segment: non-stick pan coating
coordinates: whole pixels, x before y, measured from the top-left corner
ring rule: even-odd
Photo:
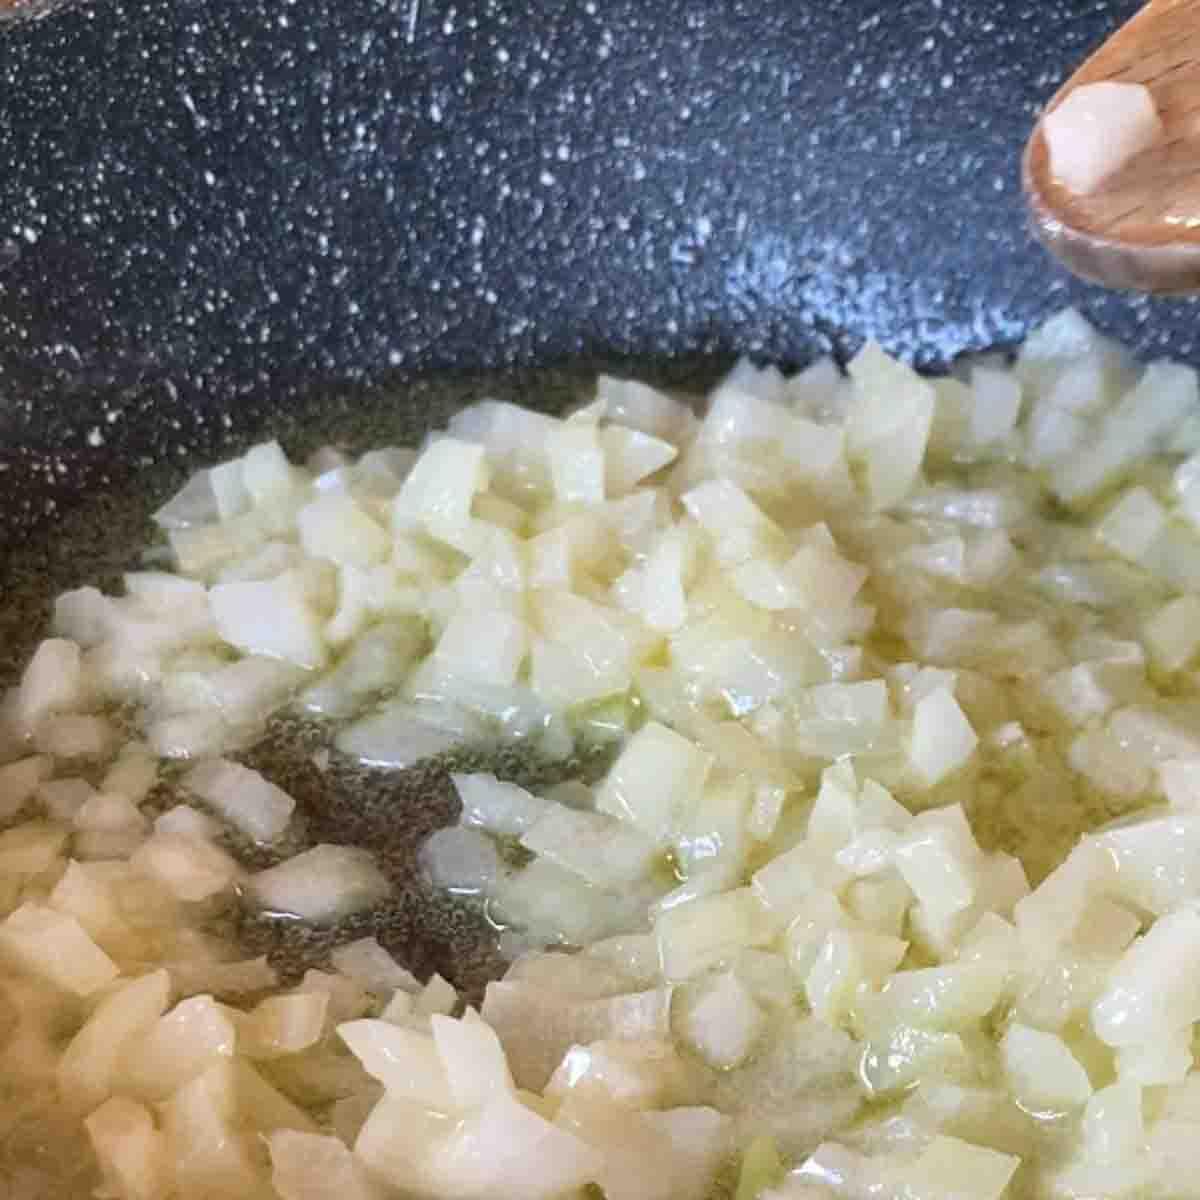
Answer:
[[[967,350],[1014,342],[1047,313],[1073,302],[1139,350],[1200,360],[1192,304],[1107,295],[1067,279],[1027,237],[1017,186],[1018,153],[1035,111],[1075,61],[1137,6],[1129,0],[858,0],[564,0],[560,3],[455,0],[103,0],[62,6],[0,28],[0,650],[15,661],[40,631],[52,592],[130,564],[152,500],[193,465],[271,431],[298,453],[326,439],[361,445],[413,435],[483,389],[529,398],[548,367],[606,365],[685,377],[741,352],[789,364],[872,337],[926,367]],[[421,942],[428,910],[416,908],[392,931],[422,969],[451,968],[478,933],[448,918]],[[446,789],[430,788],[413,831],[450,815]],[[548,404],[570,391],[574,376],[554,376]]]

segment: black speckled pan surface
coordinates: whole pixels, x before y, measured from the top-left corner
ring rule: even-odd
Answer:
[[[362,443],[419,429],[483,387],[523,394],[546,368],[614,365],[683,375],[738,352],[791,363],[873,336],[922,365],[937,366],[962,351],[1016,341],[1045,314],[1072,302],[1140,350],[1200,360],[1194,304],[1105,294],[1068,279],[1027,236],[1018,189],[1018,155],[1036,109],[1078,59],[1138,6],[1130,0],[371,0],[92,0],[0,25],[0,581],[0,638],[10,658],[28,645],[54,589],[129,563],[153,496],[191,464],[272,429],[294,450],[328,439]]]

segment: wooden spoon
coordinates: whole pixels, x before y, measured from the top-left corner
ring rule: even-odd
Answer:
[[[1039,122],[1026,148],[1023,163],[1023,183],[1035,233],[1075,274],[1111,287],[1167,294],[1200,290],[1200,0],[1153,0],[1091,56],[1057,93],[1045,110],[1050,112],[1077,86],[1105,81],[1142,84],[1149,89],[1163,125],[1163,135],[1086,194],[1075,194],[1052,176],[1045,137]]]

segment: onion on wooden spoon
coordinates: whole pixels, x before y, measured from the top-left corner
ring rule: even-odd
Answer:
[[[1075,274],[1108,286],[1160,293],[1188,292],[1200,288],[1200,171],[1197,158],[1200,118],[1196,89],[1200,83],[1200,4],[1195,0],[1152,0],[1078,69],[1048,104],[1025,149],[1022,181],[1035,233]]]

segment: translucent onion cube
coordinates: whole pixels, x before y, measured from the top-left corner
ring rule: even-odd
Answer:
[[[573,1045],[588,1045],[601,1040],[663,1039],[670,1036],[672,990],[669,986],[597,998],[565,997],[548,988],[527,983],[506,981],[487,984],[481,1015],[501,1039],[514,1080],[520,1088],[541,1090]]]
[[[98,1106],[120,1087],[118,1065],[128,1043],[133,1039],[138,1039],[150,1029],[166,1009],[170,993],[170,976],[164,968],[123,984],[100,1003],[63,1052],[57,1066],[57,1080],[61,1094],[68,1105],[87,1111]]]
[[[790,922],[814,893],[839,889],[849,880],[849,873],[829,857],[827,849],[804,842],[769,861],[752,875],[751,885],[760,900],[782,924]]]
[[[203,838],[175,833],[156,831],[132,854],[131,861],[136,868],[162,883],[179,899],[190,902],[199,902],[228,889],[241,874],[239,866],[225,851]]]
[[[1001,1056],[1005,1073],[1014,1095],[1022,1106],[1033,1112],[1057,1112],[1072,1109],[1087,1103],[1093,1091],[1087,1072],[1060,1037],[1020,1024],[1012,1024],[1001,1042]]]
[[[551,591],[537,594],[531,606],[542,636],[535,643],[530,681],[536,694],[549,705],[564,708],[624,693],[631,684],[634,655],[640,644],[638,632],[633,623],[621,613],[592,602],[582,596],[563,591]]]
[[[849,1012],[857,992],[862,985],[878,986],[897,967],[904,957],[908,944],[900,939],[867,931],[847,928],[835,928],[826,934],[805,980],[804,989],[811,1010],[815,1016],[829,1024],[835,1024]]]
[[[381,994],[399,990],[415,994],[421,988],[413,974],[398,963],[392,955],[373,937],[358,939],[335,948],[330,955],[331,964],[337,972],[369,991]]]
[[[674,441],[692,420],[692,412],[676,399],[640,381],[621,379],[601,374],[597,379],[596,396],[607,418],[616,424],[638,430],[653,436]]]
[[[1098,432],[1088,444],[1057,467],[1052,476],[1051,485],[1056,494],[1067,503],[1080,501],[1093,494],[1144,456],[1190,412],[1195,410],[1200,394],[1196,372],[1183,364],[1159,361],[1148,365],[1134,388],[1103,418]]]
[[[1143,626],[1143,637],[1152,659],[1161,670],[1172,672],[1184,668],[1200,649],[1200,596],[1187,594],[1169,602],[1151,614]]]
[[[169,1192],[170,1165],[164,1136],[156,1127],[153,1115],[146,1107],[125,1097],[112,1097],[86,1117],[85,1126],[107,1187],[125,1200],[164,1200]]]
[[[78,920],[90,936],[103,948],[114,952],[132,934],[123,914],[118,895],[104,872],[104,864],[81,863],[73,860],[68,862],[66,868],[48,898],[49,906]]]
[[[329,993],[314,991],[266,997],[239,1024],[238,1050],[255,1059],[272,1059],[298,1053],[316,1044],[322,1038],[329,1002]]]
[[[1098,539],[1120,556],[1133,562],[1141,562],[1165,528],[1168,520],[1168,513],[1158,501],[1146,488],[1139,486],[1125,490],[1095,528]]]
[[[485,773],[467,774],[458,773],[451,776],[462,805],[460,820],[465,824],[477,826],[497,834],[508,836],[519,836],[529,831],[547,808],[549,802],[510,782],[498,780],[495,775]]]
[[[123,751],[103,777],[99,790],[124,795],[136,803],[140,803],[154,786],[158,777],[158,764],[156,759],[143,749]]]
[[[75,642],[60,638],[49,638],[40,643],[25,669],[16,696],[15,714],[21,729],[30,730],[49,713],[70,711],[82,703],[85,693],[80,648]]]
[[[619,497],[627,494],[640,483],[674,461],[678,454],[676,447],[668,441],[638,430],[619,425],[610,425],[600,430],[599,439],[604,456],[605,492],[610,497]]]
[[[390,1096],[418,1103],[436,1111],[449,1112],[456,1110],[457,1105],[444,1062],[432,1037],[409,1028],[401,1028],[381,1020],[364,1019],[347,1022],[338,1026],[338,1034],[368,1073],[381,1082]]]
[[[877,1030],[873,1028],[864,1044],[858,1066],[859,1077],[872,1097],[886,1097],[912,1087],[923,1080],[945,1076],[953,1077],[970,1061],[963,1040],[959,1035],[902,1024],[884,1024]]]
[[[713,538],[718,559],[723,565],[734,566],[780,545],[782,540],[780,531],[744,490],[728,479],[718,478],[700,483],[682,496],[682,502],[689,515]]]
[[[1091,1024],[1097,1035],[1110,1046],[1123,1047],[1147,1043],[1185,1027],[1200,1019],[1200,914],[1189,907],[1160,918],[1125,951],[1110,977],[1105,992],[1092,1007]]]
[[[1131,159],[1154,144],[1162,135],[1163,129],[1152,94],[1147,87],[1136,83],[1102,81],[1073,88],[1041,121],[1053,176],[1071,191],[1080,194],[1090,193]]]
[[[92,940],[74,917],[34,902],[25,902],[0,923],[0,950],[24,970],[79,996],[89,996],[113,981],[119,973],[116,964]]]
[[[484,892],[500,877],[504,869],[499,852],[493,840],[481,831],[461,825],[436,829],[421,846],[418,857],[421,866],[436,888],[461,894],[479,894]]]
[[[909,753],[913,766],[927,785],[931,787],[967,762],[978,743],[978,737],[949,688],[941,688],[919,701],[914,710],[912,735]]]
[[[913,1197],[954,1197],[958,1200],[1001,1200],[1022,1160],[1016,1156],[947,1136],[936,1136],[904,1174],[906,1189]]]
[[[237,1034],[229,1013],[209,995],[199,995],[182,1000],[150,1026],[136,1041],[125,1047],[117,1070],[118,1090],[131,1093],[147,1102],[160,1102],[201,1074],[220,1059],[233,1057]]]
[[[1174,491],[1179,501],[1179,513],[1194,526],[1200,526],[1200,452],[1195,452],[1176,468],[1173,478]]]
[[[256,771],[230,760],[216,759],[198,764],[183,776],[181,785],[204,800],[233,826],[256,841],[267,842],[281,834],[290,820],[295,807],[294,799]]]
[[[391,512],[393,528],[398,531],[421,527],[435,538],[461,551],[470,553],[473,547],[471,506],[476,493],[486,490],[488,479],[484,447],[446,437],[430,443],[410,471],[393,503]]]
[[[443,630],[434,653],[440,665],[450,674],[466,680],[476,680],[489,685],[512,685],[516,680],[529,646],[528,628],[523,620],[501,611],[491,611],[484,617],[478,612],[462,610],[454,615]]]
[[[302,578],[296,570],[290,570],[269,581],[219,584],[210,590],[210,601],[219,634],[224,640],[245,653],[280,659],[307,669],[321,668],[327,660],[327,650],[321,632],[321,619],[309,604]]]
[[[473,1010],[469,1009],[461,1020],[437,1013],[431,1016],[430,1025],[434,1043],[443,1066],[455,1106],[461,1110],[474,1109],[515,1090],[503,1047],[495,1032]]]
[[[351,495],[333,492],[320,495],[299,511],[297,518],[297,526],[303,551],[310,556],[324,558],[343,566],[365,569],[385,560],[391,551],[391,538],[388,532],[365,511]]]
[[[552,1200],[580,1188],[599,1175],[604,1161],[600,1153],[582,1140],[550,1122],[509,1094],[498,1096],[468,1117],[447,1140],[433,1148],[432,1174],[439,1182],[438,1192],[445,1195],[487,1196],[492,1200]]]
[[[216,840],[222,832],[222,824],[216,818],[189,805],[179,804],[167,810],[154,820],[155,832],[176,834],[208,840]]]
[[[250,876],[247,882],[247,892],[258,907],[264,910],[315,921],[329,921],[372,906],[384,900],[390,894],[390,885],[375,863],[370,853],[357,847],[321,844],[275,866]]]
[[[700,984],[697,993],[686,1006],[681,1023],[681,1032],[688,1044],[711,1066],[717,1069],[729,1069],[738,1065],[749,1056],[766,1026],[766,1016],[749,991],[732,972],[725,971]]]
[[[611,934],[624,926],[627,905],[623,896],[596,888],[580,876],[565,870],[546,858],[536,858],[525,869],[500,876],[489,890],[489,899],[504,920],[519,929],[533,929],[551,941],[560,940],[582,947],[597,938]],[[631,887],[628,894],[636,897],[639,893]]]
[[[336,738],[337,749],[369,766],[402,768],[449,750],[464,740],[461,732],[424,720],[408,701],[394,701],[342,730]]]
[[[692,554],[687,533],[677,525],[665,531],[644,563],[625,572],[614,584],[614,593],[623,607],[641,616],[649,628],[659,633],[671,633],[682,627],[687,617],[685,586],[685,569]]]
[[[439,974],[435,972],[415,997],[414,1012],[425,1015],[449,1015],[458,1007],[458,996],[453,986]]]
[[[1193,1068],[1192,1031],[1190,1026],[1156,1038],[1153,1042],[1119,1049],[1114,1056],[1117,1076],[1120,1081],[1143,1087],[1154,1087],[1176,1084],[1186,1080]]]
[[[637,830],[604,814],[577,811],[558,804],[549,804],[537,822],[520,839],[524,847],[600,887],[614,889],[651,873],[658,855],[657,847]]]
[[[372,694],[396,687],[402,682],[424,650],[425,634],[423,627],[413,620],[394,619],[374,625],[364,631],[351,643],[334,668],[302,692],[299,701],[307,711],[330,717],[348,717],[359,711]]]
[[[667,842],[681,817],[700,794],[712,763],[711,757],[685,738],[657,722],[648,722],[629,741],[597,792],[596,807],[600,811],[631,822],[659,846]]]
[[[294,479],[293,470],[279,442],[273,440],[251,447],[241,459],[241,475],[244,488],[255,503],[260,504],[289,489]]]
[[[994,1009],[1004,995],[1010,970],[1010,962],[990,960],[981,957],[974,961],[949,963],[940,966],[897,972],[886,981],[874,1011],[885,1012],[890,1019],[922,1027],[951,1030],[968,1026],[984,1017]]]
[[[1160,764],[1158,770],[1160,785],[1164,794],[1171,805],[1182,809],[1193,809],[1200,808],[1200,759],[1189,758],[1169,760]]]
[[[559,1112],[556,1122],[571,1129],[599,1151],[603,1161],[595,1182],[610,1200],[702,1200],[711,1195],[717,1174],[733,1150],[733,1121],[709,1107],[670,1108],[664,1111],[630,1112],[611,1106],[589,1105],[567,1102]]]
[[[17,815],[26,803],[53,772],[53,763],[48,757],[32,755],[0,767],[0,817],[6,819]]]
[[[281,1129],[270,1134],[267,1139],[272,1165],[271,1186],[282,1200],[381,1200],[382,1190],[355,1158],[349,1147],[338,1137]]]
[[[1153,913],[1164,914],[1195,897],[1200,890],[1200,815],[1185,810],[1133,821],[1094,836],[1101,849],[1113,857],[1117,868],[1115,890],[1117,896]]]
[[[765,946],[773,940],[774,926],[763,907],[749,888],[742,888],[679,905],[659,914],[655,922],[655,933],[659,944],[663,975],[668,981],[684,980],[732,961],[738,952],[748,946]]]
[[[687,1070],[671,1042],[662,1038],[599,1040],[586,1046],[574,1045],[567,1051],[544,1090],[545,1097],[561,1102],[571,1095],[602,1103],[612,1102],[627,1108],[647,1109],[666,1106],[683,1085]]]
[[[27,821],[0,832],[0,877],[16,878],[37,875],[49,868],[61,854],[69,834],[69,829],[55,822]]]
[[[987,446],[1001,441],[1014,433],[1022,403],[1022,388],[1019,380],[1010,372],[984,366],[975,366],[970,373],[971,399],[969,425],[970,441],[976,446]]]
[[[1072,937],[1088,905],[1117,883],[1117,865],[1112,854],[1096,841],[1088,840],[1079,844],[1062,864],[1052,871],[1034,891],[1015,905],[1013,912],[1015,922],[1029,948],[1043,954],[1053,954]]]
[[[917,482],[931,431],[935,404],[934,388],[905,365],[890,357],[875,343],[869,342],[849,364],[848,370],[855,387],[846,422],[847,448],[850,456],[864,465],[869,503],[876,509],[887,509],[902,500]]]
[[[1101,1163],[1119,1163],[1133,1158],[1141,1152],[1145,1143],[1145,1127],[1143,1119],[1142,1088],[1136,1084],[1124,1081],[1112,1084],[1094,1093],[1088,1101],[1083,1115],[1081,1133],[1088,1158]]]
[[[394,1190],[402,1188],[420,1195],[439,1196],[442,1184],[432,1173],[432,1160],[435,1151],[459,1125],[457,1117],[438,1112],[418,1103],[385,1093],[372,1109],[360,1129],[354,1144],[354,1155],[373,1175]]]
[[[597,504],[605,499],[605,455],[598,438],[596,424],[582,415],[560,423],[548,432],[544,444],[550,467],[551,479],[557,498],[564,503]]]
[[[96,715],[62,713],[47,716],[40,721],[35,732],[34,747],[41,753],[60,758],[104,758],[113,750],[117,732],[111,723],[104,718]]]
[[[237,1074],[227,1065],[218,1063],[181,1088],[166,1101],[161,1110],[169,1157],[174,1167],[175,1185],[181,1195],[229,1197],[256,1195],[266,1184],[253,1132],[240,1127],[241,1109]]]
[[[980,852],[961,809],[955,806],[947,809],[933,810],[919,815],[900,839],[893,852],[893,860],[900,873],[921,904],[940,916],[949,916],[967,908],[974,900],[980,880]]]

